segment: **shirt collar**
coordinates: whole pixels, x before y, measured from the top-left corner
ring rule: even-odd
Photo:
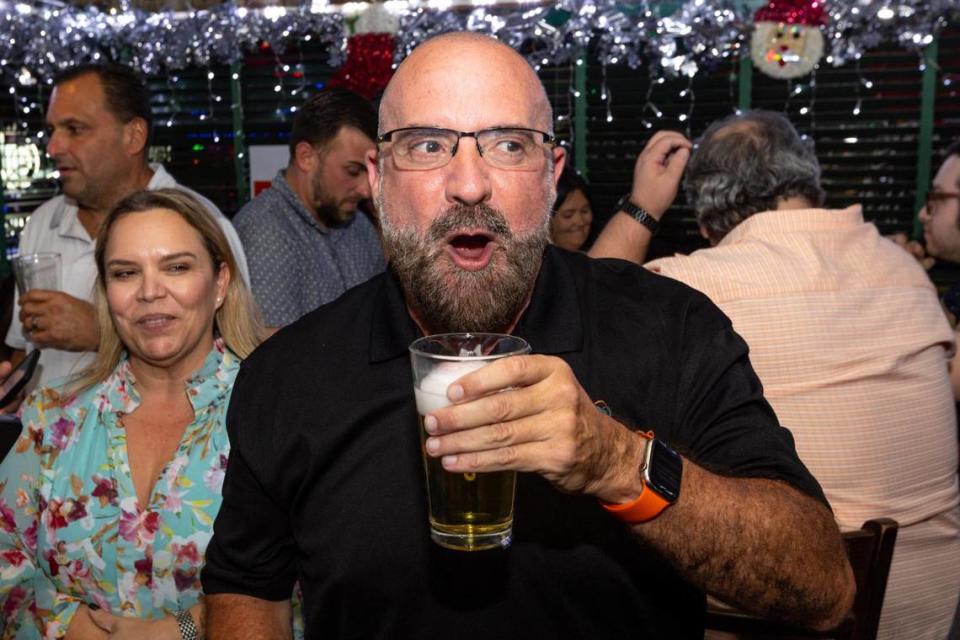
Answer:
[[[852,227],[863,223],[863,219],[861,206],[857,204],[841,210],[813,209],[774,210],[753,214],[737,225],[719,242],[718,246],[735,244],[755,236],[765,236],[771,233],[786,233],[806,231],[826,231]]]
[[[586,256],[570,254],[549,245],[546,250],[528,307],[523,313],[514,334],[529,341],[533,353],[556,354],[581,350],[583,345],[582,314],[578,283],[570,264],[571,260],[589,260]],[[386,361],[406,354],[410,343],[423,335],[409,314],[399,281],[391,269],[381,281],[381,289],[374,304],[370,343],[370,362]]]
[[[222,338],[217,337],[202,366],[184,383],[187,396],[196,413],[220,395],[219,390],[225,382],[229,384],[231,371],[239,366],[239,360],[226,346]],[[125,350],[115,371],[104,383],[106,390],[103,396],[108,400],[101,410],[130,414],[140,405],[140,396],[136,386],[136,380],[130,366],[128,354]],[[112,396],[118,398],[116,405],[108,399]]]
[[[92,241],[85,229],[79,221],[78,216],[78,206],[75,200],[63,195],[62,206],[56,208],[50,220],[49,227],[52,231],[57,231],[61,236],[77,238],[85,240]],[[146,188],[152,190],[177,186],[173,177],[167,172],[161,163],[150,163],[149,167],[154,172]]]

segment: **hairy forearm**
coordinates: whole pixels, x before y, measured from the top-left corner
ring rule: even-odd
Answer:
[[[203,600],[188,609],[196,628],[197,632],[199,638],[207,638],[206,633],[205,624],[206,620],[205,611],[205,605]],[[179,626],[177,626],[177,631],[179,636]]]
[[[594,258],[618,258],[641,264],[645,261],[652,235],[649,230],[625,213],[619,211],[608,222],[595,241],[587,254]]]
[[[831,513],[824,505],[781,482],[763,479],[726,478],[709,472],[685,460],[681,496],[677,503],[652,522],[635,526],[635,533],[663,552],[687,579],[715,597],[758,614],[820,629],[830,628],[837,625],[852,605],[855,587],[840,535]]]
[[[207,640],[215,640],[241,638],[248,640],[287,640],[292,637],[291,618],[291,607],[289,601],[273,602],[236,594],[218,594],[205,596],[205,628]]]

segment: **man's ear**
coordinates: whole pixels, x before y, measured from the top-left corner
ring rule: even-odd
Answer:
[[[716,246],[717,242],[712,238],[707,228],[702,225],[698,225],[699,234],[710,243],[711,246]]]
[[[314,169],[319,161],[319,152],[312,144],[307,141],[301,141],[296,144],[291,162],[303,173],[309,173]]]
[[[136,117],[124,125],[124,147],[128,155],[135,156],[146,152],[147,138],[147,122],[142,118]]]
[[[378,162],[379,153],[377,148],[373,147],[366,152],[364,160],[367,171],[367,178],[371,190],[370,192],[375,199],[380,192],[380,185],[382,178],[380,174]]]
[[[553,178],[555,188],[556,187],[566,163],[566,150],[557,144],[552,150],[552,159],[554,171]]]

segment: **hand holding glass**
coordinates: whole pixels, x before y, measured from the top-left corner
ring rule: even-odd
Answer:
[[[424,445],[427,436],[423,423],[425,414],[451,404],[446,394],[449,385],[465,375],[501,358],[530,353],[530,347],[523,339],[503,334],[462,333],[428,336],[414,341],[410,347],[422,450],[428,492],[431,538],[440,545],[451,549],[471,551],[510,546],[512,538],[513,509],[516,480],[516,471],[477,473],[451,473],[444,470],[440,459],[427,454]]]
[[[60,279],[61,275],[61,257],[59,253],[48,252],[16,255],[13,260],[13,264],[18,290],[21,296],[27,292],[34,289],[53,290],[57,291],[61,289]]]

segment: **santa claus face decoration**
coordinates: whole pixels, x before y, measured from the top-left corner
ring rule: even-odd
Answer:
[[[755,27],[751,41],[751,55],[754,65],[766,74],[778,79],[793,79],[810,73],[823,55],[824,39],[819,27],[826,25],[828,19],[823,0],[769,0],[754,15]]]
[[[822,56],[824,45],[823,37],[819,28],[795,24],[763,22],[756,24],[751,43],[751,53],[754,65],[766,74],[776,78],[787,79],[799,77],[810,73]]]

